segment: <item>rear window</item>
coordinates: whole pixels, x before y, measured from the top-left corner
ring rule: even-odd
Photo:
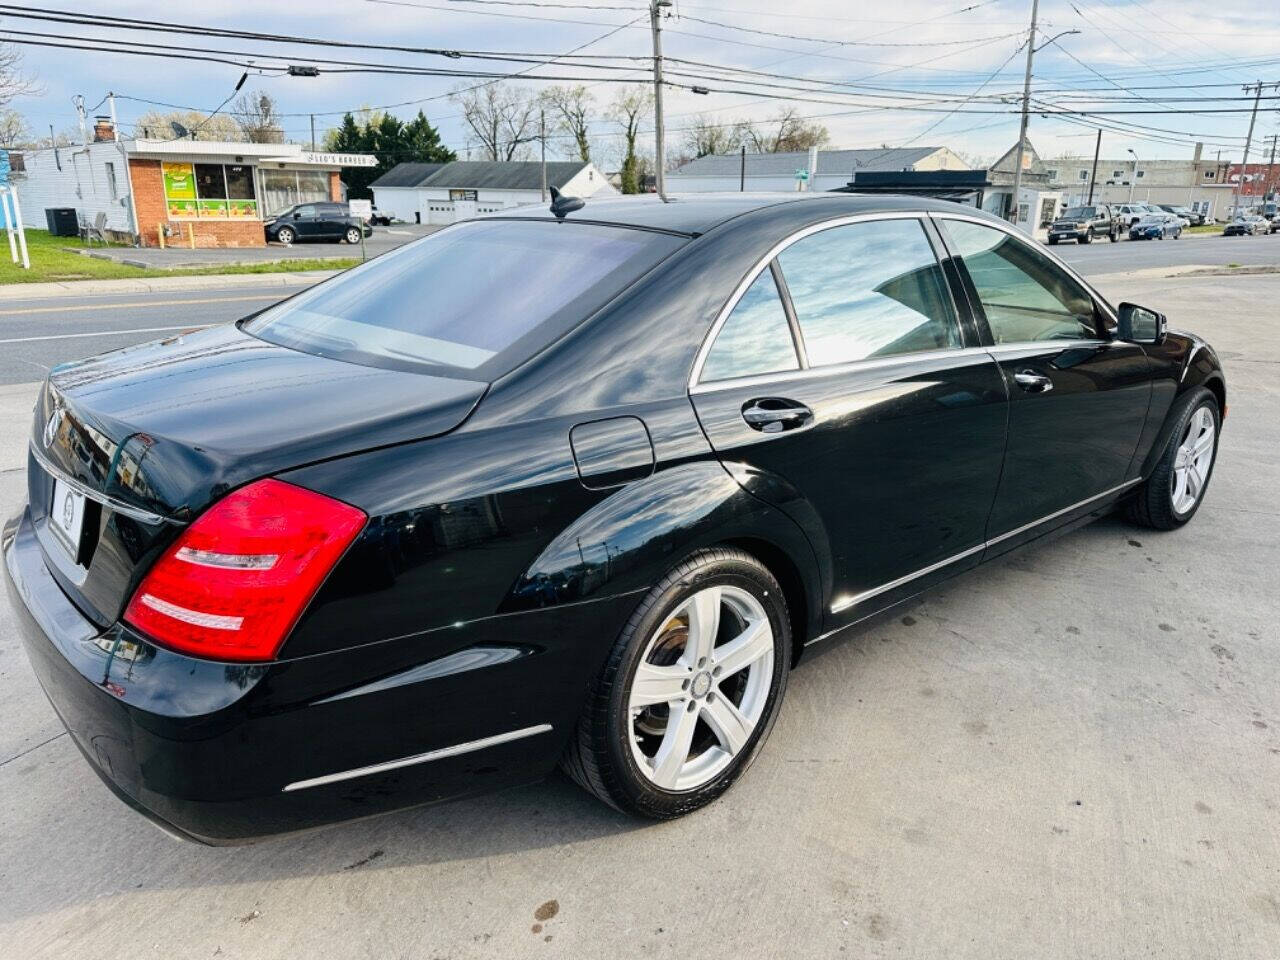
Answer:
[[[576,325],[682,244],[684,239],[651,231],[571,222],[492,220],[458,224],[384,255],[248,320],[242,329],[262,339],[297,350],[369,365],[489,380],[509,370]]]
[[[1063,218],[1093,218],[1096,214],[1094,207],[1068,207],[1063,214]]]

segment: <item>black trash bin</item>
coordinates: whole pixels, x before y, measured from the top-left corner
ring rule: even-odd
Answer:
[[[78,235],[79,231],[77,213],[75,208],[45,208],[48,230],[52,236],[67,237],[73,237]]]

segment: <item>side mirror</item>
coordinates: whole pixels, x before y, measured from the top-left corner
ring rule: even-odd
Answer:
[[[1118,313],[1118,335],[1120,340],[1136,343],[1159,344],[1163,342],[1167,331],[1167,318],[1163,314],[1129,302],[1119,304]]]
[[[300,220],[302,217],[301,213],[295,211],[293,214],[293,219],[296,220]]]

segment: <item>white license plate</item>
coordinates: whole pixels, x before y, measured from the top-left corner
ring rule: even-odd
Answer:
[[[84,495],[55,477],[50,512],[51,525],[67,547],[73,557],[78,557],[85,509],[85,499]]]

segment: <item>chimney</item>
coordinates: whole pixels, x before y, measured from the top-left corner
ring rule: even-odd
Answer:
[[[94,119],[94,142],[114,141],[116,138],[115,128],[109,116],[96,116]]]

